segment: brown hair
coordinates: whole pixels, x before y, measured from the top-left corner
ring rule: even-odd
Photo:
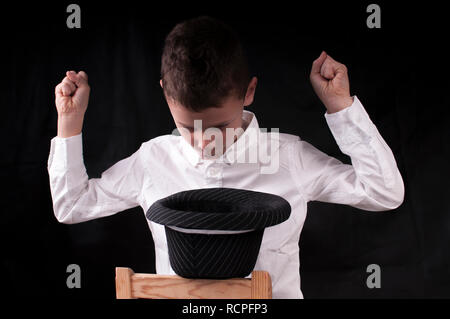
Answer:
[[[161,74],[164,94],[184,106],[198,112],[208,107],[219,107],[224,99],[232,95],[244,99],[250,78],[248,64],[242,46],[236,33],[224,23],[211,17],[203,16],[178,23],[168,35],[165,40],[162,57]]]

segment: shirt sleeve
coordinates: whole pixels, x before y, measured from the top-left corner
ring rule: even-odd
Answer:
[[[294,178],[301,192],[305,194],[308,201],[317,201],[344,204],[368,211],[382,211],[394,209],[402,204],[404,197],[404,186],[402,177],[399,171],[392,151],[383,139],[359,100],[355,95],[353,105],[332,114],[325,113],[326,121],[341,151],[350,156],[352,165],[345,164],[319,150],[307,142],[300,139],[293,143],[291,156]]]
[[[73,224],[111,215],[116,213],[139,205],[143,181],[143,167],[141,159],[141,148],[129,157],[118,162],[102,173],[100,178],[89,178],[87,174],[83,159],[82,140],[82,133],[68,138],[54,137],[51,141],[48,163],[48,169],[53,208],[55,216],[60,223]]]

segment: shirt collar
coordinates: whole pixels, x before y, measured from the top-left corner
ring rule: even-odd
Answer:
[[[246,155],[246,150],[251,147],[255,146],[259,138],[259,126],[256,117],[254,113],[243,109],[242,119],[247,125],[246,129],[231,146],[227,148],[227,149],[223,155],[216,159],[203,159],[197,151],[181,136],[179,137],[181,141],[183,154],[190,163],[194,166],[204,163],[224,163],[230,165],[234,161],[241,162],[242,157]],[[253,134],[257,134],[254,136],[249,136]]]

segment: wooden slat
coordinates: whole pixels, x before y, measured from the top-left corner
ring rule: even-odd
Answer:
[[[130,299],[134,298],[132,294],[131,283],[131,279],[134,274],[133,270],[129,268],[123,267],[116,267],[116,281],[115,279],[116,287],[116,298],[119,299]]]
[[[251,289],[252,281],[249,279],[241,278],[222,280],[196,279],[188,279],[174,275],[136,274],[131,277],[132,283],[132,295],[136,298],[169,299],[249,299],[251,296],[252,287]]]
[[[271,279],[269,273],[265,271],[253,271],[251,279],[241,278],[222,280],[196,279],[188,279],[174,275],[140,274],[135,274],[132,269],[128,268],[116,267],[116,299],[146,298],[159,299],[163,298],[166,299],[268,299],[272,298],[272,290]]]
[[[272,290],[271,279],[269,273],[265,271],[253,271],[252,273],[251,286],[251,299],[271,299],[272,297]]]

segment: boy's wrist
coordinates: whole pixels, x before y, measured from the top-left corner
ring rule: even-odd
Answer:
[[[84,115],[76,114],[58,114],[57,135],[58,137],[65,138],[80,134],[82,130]]]
[[[327,110],[328,115],[329,114],[332,114],[340,111],[352,105],[354,101],[353,95],[348,97],[342,98],[338,100],[334,101],[329,105],[325,105]]]

